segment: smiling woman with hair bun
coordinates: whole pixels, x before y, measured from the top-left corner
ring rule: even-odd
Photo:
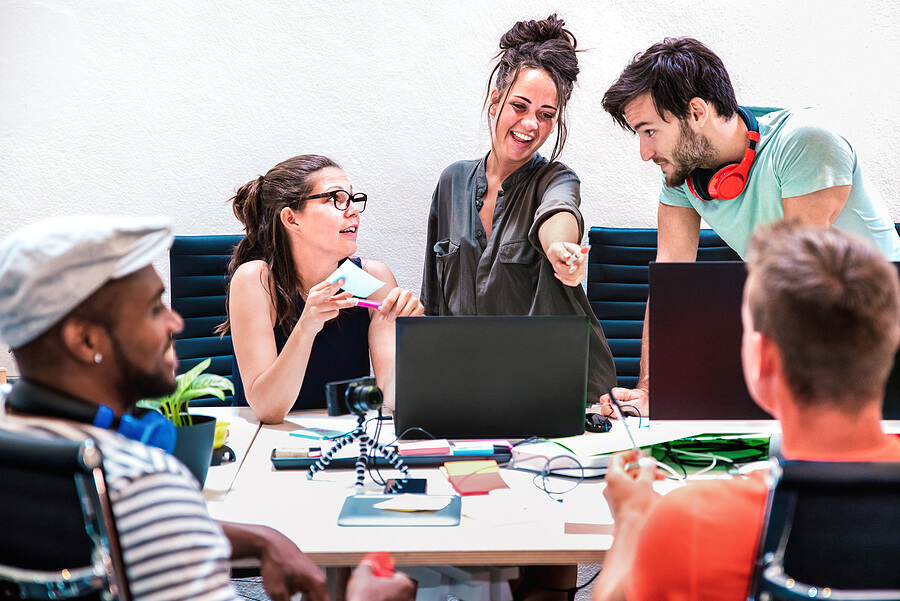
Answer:
[[[501,37],[494,67],[490,75],[484,106],[488,115],[491,144],[489,154],[479,159],[455,162],[442,172],[434,192],[428,220],[424,273],[421,298],[427,315],[585,315],[591,324],[588,391],[587,402],[592,403],[616,384],[615,368],[606,338],[582,288],[588,250],[580,245],[585,229],[580,209],[580,180],[570,168],[557,161],[566,141],[566,108],[579,72],[575,37],[555,14],[543,20],[519,21]],[[533,566],[523,571],[513,598],[567,599],[568,591],[575,584],[576,566]],[[555,131],[556,135],[549,161],[537,152]]]
[[[580,180],[573,170],[557,161],[566,141],[566,108],[579,72],[575,37],[555,14],[543,20],[519,21],[501,37],[495,65],[488,79],[488,90],[484,104],[490,125],[491,149],[484,158],[456,162],[442,172],[435,190],[429,215],[421,299],[427,315],[587,315],[591,324],[588,403],[594,403],[616,383],[615,368],[606,338],[581,286],[586,270],[587,249],[580,246],[585,231],[580,209]],[[549,161],[537,152],[555,131],[556,137]]]

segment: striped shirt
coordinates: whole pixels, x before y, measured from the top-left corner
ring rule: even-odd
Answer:
[[[236,595],[230,581],[230,544],[215,521],[211,519],[197,482],[181,462],[160,450],[126,438],[117,433],[85,424],[65,420],[3,415],[0,419],[0,430],[23,433],[46,439],[61,438],[72,440],[94,439],[102,452],[107,485],[118,530],[133,601],[172,601],[186,599],[205,601],[235,601]]]

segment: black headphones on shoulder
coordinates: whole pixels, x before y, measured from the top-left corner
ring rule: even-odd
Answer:
[[[702,201],[721,200],[732,200],[742,193],[748,179],[749,172],[756,155],[756,146],[760,138],[758,124],[754,115],[747,109],[743,107],[738,107],[738,113],[748,129],[749,146],[740,162],[726,164],[715,169],[695,169],[687,179],[687,186],[693,194]]]
[[[42,387],[38,388],[23,380],[14,385],[6,398],[6,404],[20,413],[35,416],[60,418],[90,424],[96,427],[115,431],[127,438],[162,449],[170,454],[174,448],[177,432],[174,425],[160,413],[151,410],[140,416],[125,414],[118,419],[111,408],[105,405],[95,405],[66,396],[58,392]]]

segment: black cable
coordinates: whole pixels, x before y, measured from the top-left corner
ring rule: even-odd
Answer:
[[[386,486],[386,480],[381,474],[376,462],[369,459],[375,457],[374,446],[368,448],[368,454],[366,458],[367,471],[371,480],[380,486]],[[372,421],[376,422],[375,431],[372,440],[377,442],[380,436],[383,419],[381,406],[379,407],[377,417],[367,420],[365,428]]]
[[[531,583],[532,587],[554,592],[563,592],[567,593],[569,601],[573,601],[577,593],[591,584],[598,576],[602,568],[598,568],[597,570],[587,581],[580,585],[576,583],[574,587],[563,589]]]
[[[380,472],[380,468],[376,465],[376,461],[367,461],[367,467],[369,475],[375,483],[382,486],[386,486],[386,480]],[[418,427],[412,427],[405,430],[384,446],[394,446],[405,436],[411,432],[418,431],[425,435],[428,439],[437,440],[437,438],[428,431]],[[372,418],[367,422],[376,421],[377,423],[375,435],[372,439],[377,442],[381,432],[382,422],[388,419],[382,415],[381,409],[379,408],[377,417]],[[370,453],[366,457],[375,457],[370,448]]]
[[[427,439],[436,440],[438,439],[428,431],[418,427],[412,427],[408,428],[398,435],[395,435],[394,440],[387,445],[389,446],[393,445],[401,440],[405,436],[409,433],[415,431],[421,432],[421,433],[426,435]]]
[[[537,436],[531,436],[525,439],[524,439],[512,444],[513,447],[520,446],[518,445],[529,443],[536,443],[541,442],[545,440]]]
[[[624,417],[638,417],[638,427],[639,429],[642,425],[643,416],[640,411],[639,408],[633,405],[621,405],[621,410]]]

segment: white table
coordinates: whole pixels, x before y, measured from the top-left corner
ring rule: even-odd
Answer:
[[[214,414],[220,420],[232,422],[228,443],[238,454],[237,462],[227,467],[211,467],[205,490],[211,515],[216,519],[266,524],[284,533],[318,564],[325,567],[354,566],[368,551],[391,551],[398,565],[520,565],[600,563],[612,540],[613,527],[610,513],[602,496],[603,480],[586,480],[557,502],[533,484],[534,474],[503,468],[500,473],[511,489],[462,498],[462,521],[457,527],[338,527],[337,519],[345,498],[356,493],[354,470],[329,468],[308,481],[306,470],[275,470],[269,460],[273,448],[302,446],[316,443],[289,435],[303,426],[351,430],[357,425],[354,417],[328,417],[324,412],[292,414],[281,424],[260,426],[249,408],[198,408],[194,412]],[[667,422],[669,428],[691,432],[767,432],[777,428],[775,421],[755,422],[710,422],[706,424]],[[427,478],[429,494],[454,494],[451,486],[437,468],[410,468],[411,477]],[[379,493],[382,489],[366,475],[365,493]],[[390,442],[394,436],[389,425],[380,442]],[[385,478],[399,474],[394,470],[381,470]]]

